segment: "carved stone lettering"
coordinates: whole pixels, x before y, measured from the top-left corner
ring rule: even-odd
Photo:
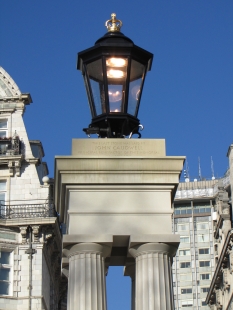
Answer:
[[[118,141],[109,139],[105,140],[101,139],[96,141],[92,140],[85,141],[81,140],[73,140],[72,154],[82,156],[101,156],[99,155],[108,156],[147,156],[151,157],[156,156],[165,156],[165,147],[164,140],[155,140],[150,143],[146,140],[135,140],[137,141],[124,139]]]

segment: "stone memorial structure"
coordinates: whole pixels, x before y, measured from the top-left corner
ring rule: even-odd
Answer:
[[[166,156],[165,145],[165,140],[141,139],[73,139],[71,156],[56,156],[55,163],[55,203],[60,216],[60,220],[66,228],[66,232],[63,236],[63,272],[68,278],[68,309],[89,310],[106,310],[106,295],[105,276],[109,266],[124,266],[126,275],[132,276],[132,309],[141,310],[157,309],[168,310],[173,309],[173,298],[171,269],[172,259],[175,254],[179,244],[179,236],[172,233],[172,204],[185,158],[181,157]]]
[[[67,306],[69,310],[106,310],[106,292],[105,277],[109,266],[124,266],[124,274],[132,278],[132,310],[170,310],[174,309],[173,300],[171,265],[179,243],[179,236],[172,233],[172,205],[185,157],[166,157],[165,140],[161,139],[131,139],[135,133],[140,138],[143,127],[137,117],[139,109],[142,90],[146,74],[151,69],[153,54],[135,45],[132,40],[120,32],[122,22],[117,19],[114,12],[105,24],[109,32],[96,41],[93,47],[78,53],[77,69],[83,73],[92,119],[91,125],[83,129],[87,135],[96,134],[101,139],[73,139],[72,156],[56,156],[55,161],[55,204],[66,232],[63,236],[63,272],[68,278],[68,293]]]

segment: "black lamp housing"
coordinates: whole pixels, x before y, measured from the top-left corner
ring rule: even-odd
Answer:
[[[125,36],[119,31],[110,31],[94,43],[96,44],[88,49],[78,53],[78,58],[77,69],[81,71],[83,75],[90,107],[92,117],[92,121],[88,128],[82,129],[89,135],[95,133],[102,138],[122,138],[136,133],[140,136],[139,129],[140,123],[137,117],[139,109],[140,101],[144,82],[147,71],[151,69],[153,54],[135,45],[132,40]]]

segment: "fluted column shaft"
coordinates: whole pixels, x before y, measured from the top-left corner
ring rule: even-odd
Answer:
[[[130,264],[132,265],[125,266],[124,271],[124,275],[126,276],[130,276],[131,278],[131,310],[135,310],[135,271],[136,273],[135,268],[135,264]]]
[[[69,264],[68,296],[68,303],[67,310],[107,310],[106,301],[106,293],[105,270],[104,260],[108,247],[99,244],[91,243],[80,243],[82,244],[77,244],[70,248],[68,252]]]
[[[148,243],[130,248],[130,254],[136,258],[136,293],[135,310],[174,310],[173,293],[172,282],[171,261],[177,249],[171,245],[160,243]]]

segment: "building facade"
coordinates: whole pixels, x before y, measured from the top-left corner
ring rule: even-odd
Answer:
[[[232,195],[231,197],[233,182],[233,144],[230,144],[227,155],[229,159],[229,169],[226,177],[229,179],[228,186],[226,186],[225,182],[219,182],[219,189],[214,210],[213,225],[214,246],[215,256],[215,269],[210,286],[210,288],[206,300],[212,310],[233,310],[233,240],[232,217]]]
[[[218,267],[218,257],[223,249],[223,245],[218,245],[219,241],[219,237],[216,232],[216,229],[220,230],[222,241],[224,244],[228,232],[231,231],[230,208],[229,203],[231,195],[231,187],[229,171],[223,178],[219,179],[189,182],[189,179],[179,184],[174,203],[173,228],[174,233],[180,234],[180,245],[173,263],[173,278],[175,309],[186,309],[205,310],[209,309],[210,300],[205,298],[210,294],[211,286],[213,286],[215,274]],[[224,209],[224,218],[227,222],[223,226],[223,222],[219,223],[218,209]],[[229,309],[227,308],[215,308],[218,309]]]
[[[59,225],[53,203],[52,183],[47,176],[48,172],[47,165],[43,162],[44,152],[41,142],[37,140],[29,141],[23,120],[23,116],[26,106],[32,102],[30,94],[22,94],[16,84],[6,71],[0,67],[0,309],[58,309],[60,296],[59,291],[61,251],[61,237]]]
[[[173,228],[175,233],[180,234],[180,245],[173,263],[173,269],[175,309],[209,309],[205,302],[206,294],[209,288],[214,268],[214,259],[212,219],[214,192],[216,181],[203,181],[201,182],[192,182],[180,183],[174,204]]]

